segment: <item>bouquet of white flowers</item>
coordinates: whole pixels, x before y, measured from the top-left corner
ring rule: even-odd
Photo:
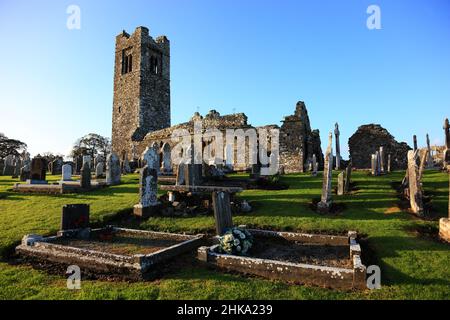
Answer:
[[[247,230],[240,228],[235,227],[228,230],[224,235],[219,238],[221,251],[228,254],[241,255],[246,255],[248,251],[253,245],[253,236]]]

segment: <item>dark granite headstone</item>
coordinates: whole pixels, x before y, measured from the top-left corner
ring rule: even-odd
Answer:
[[[80,173],[83,162],[83,158],[81,155],[77,157],[74,160],[75,164],[73,168],[74,168],[74,172],[72,173],[76,174],[78,174]]]
[[[86,163],[82,166],[80,174],[80,184],[83,189],[90,189],[91,187],[91,172],[90,167],[88,163]]]
[[[36,157],[32,159],[31,166],[31,180],[43,181],[46,180],[46,161],[44,158]]]
[[[85,228],[89,228],[89,214],[90,208],[88,204],[69,204],[64,206],[63,207],[62,211],[61,226],[61,230],[68,230]]]
[[[54,175],[60,175],[62,172],[63,159],[59,158],[52,161],[51,170],[51,174]]]

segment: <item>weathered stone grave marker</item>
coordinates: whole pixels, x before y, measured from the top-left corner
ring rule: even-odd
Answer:
[[[443,129],[444,129],[445,139],[445,147],[443,155],[443,168],[446,169],[449,164],[450,166],[450,126],[448,118],[446,120],[445,118]]]
[[[91,169],[88,162],[85,162],[82,167],[81,169],[80,178],[80,187],[87,190],[91,188]]]
[[[135,215],[145,218],[154,213],[159,204],[157,196],[158,190],[157,182],[158,178],[157,170],[146,165],[140,171],[139,197],[140,200],[138,204],[134,206],[133,211]],[[155,151],[152,149],[150,150],[153,152]]]
[[[384,173],[385,171],[385,160],[384,147],[380,145],[379,150],[380,163],[380,167],[379,169],[380,173]]]
[[[120,162],[118,156],[114,153],[112,153],[107,156],[106,165],[106,181],[107,185],[115,185],[120,184],[121,180],[121,173]]]
[[[344,184],[345,186],[344,177],[344,172],[340,172],[342,173],[339,173],[338,178],[337,195],[341,196],[344,195]]]
[[[439,235],[441,239],[449,243],[450,243],[450,164],[447,168],[449,176],[449,197],[448,214],[448,218],[442,218],[440,219],[439,228]]]
[[[227,192],[220,191],[212,192],[212,203],[214,211],[216,230],[217,235],[221,235],[225,233],[227,229],[231,228],[233,226],[231,209],[230,200],[230,194]]]
[[[332,187],[332,167],[333,163],[332,140],[332,133],[330,132],[329,136],[328,147],[326,151],[325,157],[324,168],[323,178],[322,193],[321,200],[317,206],[318,211],[326,213],[330,210],[332,203],[331,191]]]
[[[316,157],[315,153],[314,155],[313,153],[312,160],[312,176],[317,176],[318,168],[318,163]]]
[[[337,122],[335,125],[335,129],[334,134],[335,132],[336,146],[336,165],[335,169],[338,170],[340,170],[340,163],[341,159],[340,150],[340,135],[339,126]]]
[[[95,175],[96,179],[99,179],[104,177],[104,163],[102,162],[98,162],[95,169]]]
[[[419,179],[419,175],[417,165],[417,152],[410,150],[408,153],[408,174],[409,194],[411,210],[415,213],[419,215],[423,215],[423,201],[421,184]]]
[[[350,189],[351,179],[352,167],[352,163],[351,158],[349,162],[349,163],[345,171],[345,177],[344,188],[344,192],[345,194],[349,193]]]
[[[14,173],[14,156],[12,155],[7,155],[4,161],[3,175],[6,176],[12,176]]]
[[[430,141],[429,134],[426,134],[427,151],[428,153],[426,163],[427,168],[432,168],[434,166],[431,147]]]

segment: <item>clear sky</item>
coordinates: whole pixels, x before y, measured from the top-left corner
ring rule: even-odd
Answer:
[[[171,41],[171,72],[172,124],[186,122],[197,109],[203,114],[214,108],[221,113],[246,112],[252,125],[279,124],[285,115],[292,114],[298,100],[305,100],[313,128],[320,129],[323,148],[328,134],[337,120],[341,128],[341,148],[347,157],[347,140],[361,124],[378,123],[385,127],[400,141],[405,141],[412,145],[412,134],[418,134],[419,145],[425,145],[425,134],[429,132],[432,143],[443,143],[443,119],[450,116],[450,0],[340,0],[291,1],[239,0],[80,1],[44,1],[0,0],[0,32],[1,38],[0,63],[0,132],[28,143],[31,154],[48,151],[67,154],[75,139],[92,132],[110,137],[113,89],[114,37],[124,29],[131,33],[139,25],[148,26],[151,36],[166,35]],[[369,30],[366,25],[367,9],[373,3],[381,8],[381,30]],[[65,10],[73,3],[81,8],[81,30],[69,30],[66,26],[68,15]]]

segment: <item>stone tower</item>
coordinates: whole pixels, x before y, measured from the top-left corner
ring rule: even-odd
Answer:
[[[164,35],[153,39],[149,34],[149,30],[145,27],[138,27],[131,36],[124,31],[116,37],[114,79],[114,90],[112,124],[112,148],[122,160],[125,156],[129,158],[135,145],[142,141],[147,133],[165,128],[170,127],[170,42]]]

